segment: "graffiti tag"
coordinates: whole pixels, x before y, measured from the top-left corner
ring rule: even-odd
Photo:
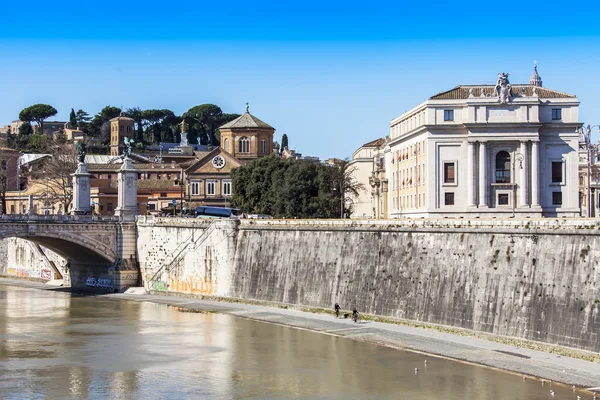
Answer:
[[[40,275],[41,279],[50,280],[52,279],[52,273],[51,271],[47,269],[43,269],[42,271],[41,269]]]
[[[112,290],[114,287],[112,279],[104,278],[99,278],[97,279],[92,277],[88,277],[86,280],[85,285],[88,287],[99,288],[104,289],[108,289]]]
[[[153,281],[153,290],[160,291],[167,291],[169,286],[167,283],[160,281]]]

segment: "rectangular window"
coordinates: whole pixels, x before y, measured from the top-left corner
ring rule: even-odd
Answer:
[[[260,152],[264,154],[266,153],[266,139],[265,141],[264,139],[260,141],[260,148],[261,148]]]
[[[209,195],[215,195],[215,193],[216,181],[212,180],[206,182],[206,194]]]
[[[553,192],[552,195],[552,204],[555,205],[562,205],[562,192]]]
[[[455,170],[455,163],[453,162],[444,162],[443,165],[443,173],[444,183],[447,184],[452,184],[456,183]]]
[[[148,206],[148,211],[155,211],[156,209],[156,205],[152,203],[149,203]]]
[[[108,204],[107,202],[107,210],[108,212],[112,212],[113,210],[113,203],[109,202]]]
[[[230,196],[231,194],[231,181],[223,181],[222,184],[222,194],[226,196]]]
[[[563,183],[563,167],[564,163],[561,161],[554,161],[556,162],[552,162],[552,183]]]
[[[507,193],[502,193],[498,194],[498,205],[509,205],[509,194]]]
[[[200,193],[200,182],[198,181],[192,181],[191,184],[191,194],[194,195],[199,195]]]
[[[165,198],[167,197],[167,193],[165,192],[161,192],[160,195],[160,197]]]
[[[454,121],[454,110],[444,110],[444,121]]]
[[[454,193],[452,192],[449,192],[445,193],[445,205],[454,205]]]
[[[559,109],[552,109],[552,120],[561,120],[562,118],[562,109],[558,108]]]

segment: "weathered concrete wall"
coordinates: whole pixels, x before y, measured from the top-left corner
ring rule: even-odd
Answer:
[[[312,221],[306,220],[210,221],[187,219],[138,219],[138,256],[145,285],[149,290],[206,294],[289,303],[330,308],[337,301],[347,310],[355,306],[362,312],[454,326],[591,350],[600,352],[600,288],[598,266],[600,243],[600,222],[584,220],[500,220]]]
[[[596,351],[600,351],[600,288],[599,260],[600,252],[600,225],[596,222],[543,220],[537,221],[422,221],[378,223],[374,222],[258,221],[241,223],[229,296],[331,308],[336,301],[347,310],[355,306],[362,312],[461,327],[486,332],[541,341]]]
[[[8,238],[4,239],[0,239],[0,259],[5,261],[0,264],[0,275],[46,280],[59,279],[63,277],[69,277],[66,268],[67,260],[44,246],[40,246],[30,241],[18,238]]]
[[[236,229],[237,221],[192,219],[158,218],[139,218],[138,223],[138,260],[145,287],[150,290],[205,294],[224,295],[229,288],[235,251]]]

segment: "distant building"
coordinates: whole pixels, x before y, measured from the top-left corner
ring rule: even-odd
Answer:
[[[246,112],[234,120],[219,127],[220,135],[220,145],[222,149],[243,163],[271,154],[273,151],[273,137],[275,129],[266,123],[249,113],[249,108],[247,104]]]
[[[385,170],[384,153],[385,139],[381,138],[367,143],[363,145],[355,151],[348,166],[354,180],[362,184],[358,196],[350,198],[352,211],[351,218],[368,218],[370,219],[387,218],[387,181],[385,178]]]
[[[575,131],[583,125],[578,121],[578,99],[573,95],[542,87],[536,66],[529,84],[510,84],[507,74],[498,74],[496,85],[462,85],[436,95],[390,122],[390,141],[385,150],[385,168],[388,181],[388,210],[391,218],[410,217],[508,217],[575,216],[579,214],[578,181],[578,135]]]
[[[132,118],[126,117],[121,114],[121,115],[110,120],[111,137],[110,144],[110,154],[113,156],[117,156],[122,154],[125,147],[124,140],[126,136],[133,141],[134,135],[134,121]]]

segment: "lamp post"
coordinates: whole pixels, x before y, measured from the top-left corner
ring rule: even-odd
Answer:
[[[513,178],[512,176],[513,181],[512,190],[513,194],[512,205],[512,218],[516,217],[515,216],[516,198],[516,183],[514,183],[516,180],[516,163],[518,160],[519,164],[519,168],[522,169],[523,165],[524,155],[518,152],[515,152],[513,156],[512,163],[512,172]],[[521,185],[525,184],[521,181]]]
[[[333,181],[334,186],[336,183],[339,184],[340,200],[340,219],[343,219],[344,217],[344,199],[343,182],[340,180],[337,179]]]
[[[587,174],[586,185],[587,183],[586,192],[587,216],[592,218],[592,210],[591,187],[591,168],[593,164],[592,160],[592,156],[598,153],[598,150],[600,146],[600,139],[598,144],[593,144],[591,141],[591,135],[592,129],[600,127],[600,125],[595,125],[591,126],[588,124],[586,128],[582,127],[576,130],[580,137],[579,143],[580,145],[580,149],[583,149],[587,151]]]

